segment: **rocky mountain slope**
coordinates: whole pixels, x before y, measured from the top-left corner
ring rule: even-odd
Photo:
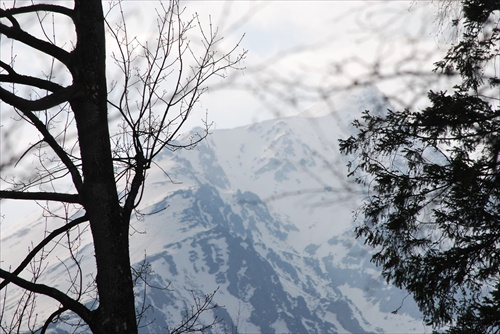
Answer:
[[[342,96],[335,109],[328,106],[317,107],[294,117],[267,121],[235,129],[214,131],[208,139],[189,151],[164,152],[155,168],[148,175],[146,191],[139,214],[132,223],[131,255],[136,268],[147,274],[137,284],[137,308],[145,307],[141,321],[141,333],[159,333],[180,323],[193,304],[203,300],[205,295],[217,290],[212,301],[220,306],[204,313],[200,321],[208,323],[216,316],[220,321],[211,331],[219,333],[405,333],[426,331],[418,309],[405,292],[385,284],[376,268],[369,262],[370,250],[354,238],[352,213],[363,196],[361,189],[345,180],[345,163],[337,151],[337,138],[349,134],[348,120],[370,105],[377,109],[385,104],[372,89]],[[33,218],[30,223],[11,229],[2,235],[2,259],[13,263],[23,254],[11,252],[21,240],[39,240],[50,221]],[[44,280],[58,283],[62,287],[68,284],[60,280],[72,262],[67,252],[55,250],[44,268]],[[93,256],[87,230],[82,229],[78,240],[82,271],[93,267]],[[40,316],[47,311],[50,302],[42,298],[38,302]],[[7,303],[7,310],[15,310],[15,293]],[[63,331],[69,328],[62,325],[53,331]],[[87,296],[91,299],[92,293],[90,287]],[[65,208],[55,208],[58,213]]]

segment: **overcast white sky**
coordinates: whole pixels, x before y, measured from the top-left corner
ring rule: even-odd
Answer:
[[[198,1],[180,1],[186,9],[186,18],[197,12],[206,28],[210,21],[219,28],[219,36],[224,37],[221,48],[230,48],[244,35],[241,47],[249,52],[243,64],[245,69],[239,72],[235,78],[226,80],[228,84],[212,90],[202,98],[197,115],[192,116],[196,126],[207,110],[217,129],[235,127],[270,118],[295,114],[312,106],[319,101],[314,96],[320,87],[332,93],[332,87],[341,86],[356,80],[367,79],[366,73],[378,59],[382,68],[389,70],[397,60],[408,58],[409,67],[431,70],[433,61],[439,60],[439,54],[446,50],[446,38],[436,32],[435,18],[436,6],[428,1],[215,1]],[[129,29],[140,38],[150,38],[155,28],[155,11],[158,1],[124,0]],[[3,202],[0,209],[3,216],[0,228],[4,230],[15,223],[21,213],[28,213],[31,208],[24,203]],[[2,42],[2,57],[8,52],[9,44]],[[380,87],[389,90],[394,89],[394,81]],[[309,91],[300,88],[315,87]],[[424,51],[432,54],[429,59]],[[338,74],[339,66],[343,73]],[[283,79],[286,83],[280,84]]]
[[[438,60],[445,48],[443,36],[437,33],[435,17],[436,7],[428,1],[221,1],[190,1],[185,4],[189,11],[197,11],[200,16],[212,15],[212,21],[221,26],[221,35],[226,36],[228,46],[245,33],[242,46],[249,51],[245,62],[246,70],[240,73],[239,84],[268,89],[262,81],[280,78],[286,78],[298,84],[324,88],[334,86],[341,86],[355,79],[368,79],[363,74],[378,60],[389,72],[395,62],[407,58],[408,67],[432,69],[432,62]],[[301,99],[301,91],[289,94],[297,99],[297,105],[282,104],[270,94],[266,96],[243,90],[226,90],[215,92],[206,97],[204,104],[218,128],[233,127],[276,116],[294,114],[317,103],[314,99]],[[335,74],[333,68],[342,64],[343,75]],[[368,68],[355,64],[354,57],[367,64]],[[290,86],[284,85],[275,89],[282,91],[293,90]],[[432,58],[420,61],[419,57],[426,58],[430,51]]]
[[[243,64],[246,69],[238,73],[238,81],[226,80],[231,85],[222,90],[215,89],[204,97],[200,106],[200,117],[192,117],[196,121],[208,110],[210,119],[215,122],[217,128],[229,128],[281,115],[293,114],[313,105],[316,101],[312,99],[300,99],[301,92],[289,93],[292,88],[275,84],[269,87],[266,81],[286,78],[302,85],[325,87],[344,84],[363,74],[368,69],[353,63],[353,57],[357,57],[369,67],[377,60],[383,60],[381,66],[389,69],[395,61],[409,57],[416,58],[406,62],[419,69],[432,69],[432,65],[447,48],[443,46],[444,38],[436,32],[436,5],[429,1],[235,1],[199,1],[180,1],[186,8],[185,17],[189,18],[193,13],[197,13],[207,28],[209,17],[213,25],[219,27],[219,36],[224,37],[224,46],[229,49],[245,34],[241,46],[249,52]],[[153,31],[154,8],[158,1],[141,1],[125,0],[130,26],[139,27],[141,32]],[[270,91],[286,91],[297,99],[298,105],[281,104]],[[333,65],[343,65],[344,75],[333,74]],[[429,51],[434,57],[418,63],[416,57],[425,57]],[[153,26],[148,30],[146,22]],[[251,91],[248,86],[259,89]]]

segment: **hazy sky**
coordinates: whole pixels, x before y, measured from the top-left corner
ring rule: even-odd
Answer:
[[[226,2],[220,1],[192,1],[185,3],[188,10],[197,11],[200,16],[212,15],[212,22],[217,22],[221,28],[221,35],[228,37],[227,45],[233,43],[244,33],[242,46],[249,51],[245,64],[247,69],[239,73],[239,85],[258,87],[257,92],[230,90],[213,93],[208,96],[205,103],[218,128],[247,124],[253,121],[273,117],[277,113],[287,115],[299,112],[317,102],[309,92],[293,91],[294,86],[304,86],[330,90],[332,86],[341,86],[356,80],[367,80],[367,71],[372,71],[372,65],[378,61],[381,68],[390,71],[394,63],[410,57],[426,57],[424,50],[432,54],[432,58],[421,61],[414,59],[408,60],[408,66],[431,69],[433,61],[437,60],[446,48],[442,46],[443,38],[436,32],[435,17],[436,8],[428,1],[267,1],[253,2],[239,1]],[[278,79],[286,79],[289,84],[272,84]],[[275,90],[287,97],[276,98]]]
[[[197,13],[204,27],[209,27],[209,18],[214,28],[218,27],[220,37],[224,37],[223,47],[228,48],[236,44],[244,34],[241,47],[249,52],[242,65],[246,69],[237,73],[238,80],[220,81],[229,85],[221,89],[214,89],[202,99],[200,106],[200,116],[208,110],[210,119],[215,122],[217,128],[225,128],[248,124],[254,121],[275,117],[277,113],[281,115],[290,115],[311,106],[316,102],[314,97],[308,98],[302,95],[311,95],[296,88],[303,85],[325,88],[352,82],[356,78],[368,78],[364,74],[377,61],[382,60],[380,66],[389,70],[394,62],[410,57],[416,57],[420,50],[430,51],[435,56],[416,65],[414,58],[411,66],[421,69],[425,66],[430,70],[440,51],[444,51],[442,35],[436,32],[436,7],[429,1],[240,1],[180,1],[185,8],[185,17],[190,18],[193,13]],[[154,30],[154,9],[158,1],[136,1],[126,0],[126,6],[131,28],[143,33]],[[339,64],[342,68],[343,74],[334,72]],[[147,30],[146,21],[152,28]],[[277,95],[287,95],[278,99]],[[197,121],[202,116],[192,118]],[[193,39],[196,43],[196,34]]]
[[[448,41],[436,32],[435,16],[436,8],[430,2],[419,1],[215,1],[180,1],[185,10],[184,17],[188,19],[196,12],[204,29],[217,27],[219,36],[224,38],[220,45],[221,50],[228,49],[233,46],[243,37],[240,48],[248,51],[247,57],[241,65],[245,68],[226,79],[213,82],[218,85],[203,96],[197,110],[198,114],[193,114],[190,126],[200,125],[206,111],[217,129],[235,127],[270,118],[296,114],[318,103],[318,92],[329,94],[355,80],[367,81],[374,64],[378,62],[381,71],[389,73],[397,62],[406,59],[405,67],[431,70],[432,64],[446,48],[442,43]],[[154,39],[157,1],[124,0],[125,16],[130,32],[139,39]],[[21,212],[27,214],[33,207],[20,202],[2,202],[0,211],[4,216],[0,226],[2,230],[14,224]],[[2,60],[8,55],[10,45],[2,40],[1,48]],[[27,71],[37,63],[37,58],[24,54],[28,59]],[[401,85],[389,81],[379,87],[390,90]],[[60,30],[73,33],[63,25]],[[200,37],[193,34],[193,44]],[[22,60],[22,51],[18,61]]]

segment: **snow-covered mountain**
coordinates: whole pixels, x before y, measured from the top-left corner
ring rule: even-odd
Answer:
[[[181,322],[182,318],[198,298],[217,290],[213,300],[219,307],[205,313],[200,321],[211,322],[215,316],[222,321],[213,328],[213,332],[268,333],[405,333],[426,331],[417,308],[407,293],[386,284],[375,267],[369,262],[370,250],[354,237],[352,212],[363,195],[360,189],[346,180],[345,162],[338,154],[337,139],[346,136],[350,130],[348,120],[357,117],[360,110],[382,108],[386,104],[372,88],[337,97],[334,109],[330,104],[318,106],[300,115],[268,121],[230,130],[216,130],[194,149],[174,152],[165,151],[148,176],[146,190],[140,213],[132,223],[131,256],[136,267],[148,268],[147,282],[137,281],[137,307],[147,306],[141,320],[141,333],[161,333]],[[39,240],[50,223],[44,219],[34,219],[30,224],[10,230],[2,236],[2,259],[13,263],[24,254],[10,252],[20,240]],[[71,262],[69,254],[57,254],[50,260],[46,258],[43,280],[56,283],[65,275]],[[93,267],[93,255],[87,231],[81,230],[79,252],[73,255],[81,259],[82,270]],[[49,302],[41,298],[40,316],[49,309]],[[15,298],[7,302],[7,310],[13,310]],[[64,208],[55,208],[55,212],[64,212]]]

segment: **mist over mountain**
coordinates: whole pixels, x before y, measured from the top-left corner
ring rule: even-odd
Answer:
[[[159,333],[180,323],[184,314],[198,298],[217,290],[213,301],[221,306],[205,313],[200,320],[209,323],[215,316],[222,321],[213,328],[213,332],[268,333],[405,333],[426,331],[418,309],[407,293],[385,283],[376,267],[370,263],[370,249],[354,237],[353,212],[364,195],[362,189],[346,179],[345,161],[338,153],[337,139],[351,133],[349,122],[366,109],[384,110],[387,106],[380,93],[372,87],[337,96],[333,104],[327,103],[314,107],[297,116],[267,121],[233,129],[216,130],[193,150],[165,151],[148,175],[146,189],[139,213],[132,223],[131,256],[136,268],[148,264],[147,285],[139,279],[136,291],[138,307],[147,307],[141,321],[140,333]],[[39,240],[46,229],[55,229],[46,219],[34,219],[26,224],[16,226],[2,235],[2,258],[13,264],[26,254],[14,251],[20,242]],[[61,288],[68,284],[64,279],[71,261],[64,247],[55,246],[52,254],[45,261],[45,281],[60,282]],[[93,251],[87,228],[81,227],[78,256],[83,271],[93,266]],[[38,302],[40,316],[49,311],[51,302],[41,297]],[[7,310],[13,310],[16,302],[12,294],[7,304]],[[52,331],[62,331],[66,328],[62,325]]]

